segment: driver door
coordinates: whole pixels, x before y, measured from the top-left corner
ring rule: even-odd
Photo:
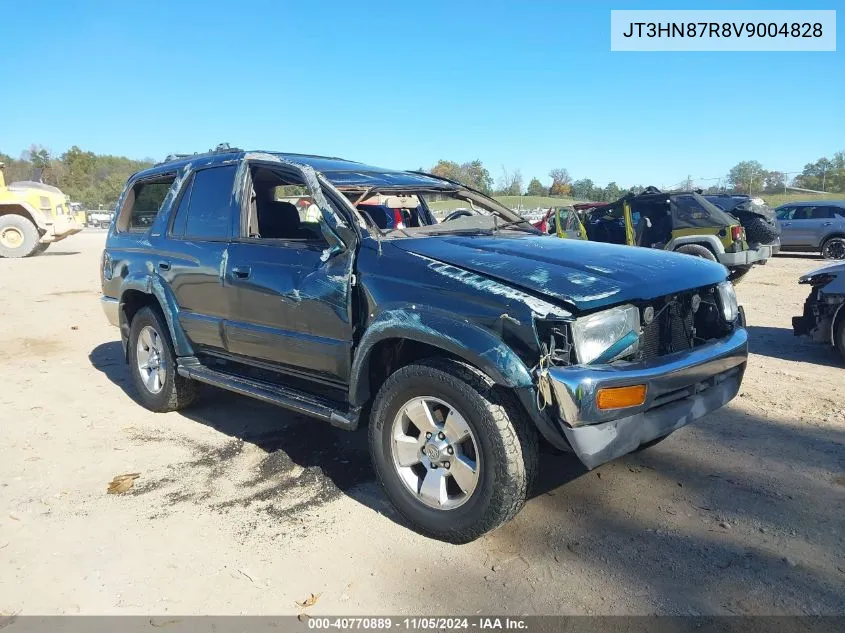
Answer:
[[[351,316],[351,285],[354,248],[343,244],[328,228],[323,215],[307,217],[306,209],[297,209],[293,200],[305,196],[318,200],[300,171],[289,166],[250,164],[240,233],[230,246],[225,275],[227,282],[234,288],[229,314],[225,327],[228,351],[248,363],[254,360],[271,365],[280,371],[338,386],[348,384],[351,360],[352,335]],[[274,188],[273,199],[260,197]],[[297,195],[288,197],[283,194],[294,189]]]

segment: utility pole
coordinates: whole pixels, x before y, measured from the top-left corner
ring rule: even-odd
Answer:
[[[823,180],[822,189],[823,193],[825,191],[826,179],[826,162],[823,166]]]

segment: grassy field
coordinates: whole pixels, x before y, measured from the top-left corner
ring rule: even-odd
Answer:
[[[772,209],[786,203],[800,201],[808,201],[826,199],[845,199],[845,194],[817,194],[797,192],[792,192],[784,194],[763,194],[760,196]]]
[[[538,196],[499,196],[494,198],[509,208],[516,208],[520,206],[524,209],[532,210],[538,208],[545,208],[565,206],[573,204],[575,200],[571,198]],[[446,212],[459,207],[470,207],[467,202],[455,200],[428,202],[430,208],[437,213]]]

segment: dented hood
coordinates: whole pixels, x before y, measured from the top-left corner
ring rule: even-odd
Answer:
[[[544,297],[549,297],[563,301],[582,311],[637,300],[650,299],[685,290],[718,283],[726,279],[727,271],[723,265],[692,256],[645,248],[624,246],[509,232],[492,236],[441,236],[395,240],[394,245],[401,249],[502,281]]]

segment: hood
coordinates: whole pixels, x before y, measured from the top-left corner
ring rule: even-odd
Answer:
[[[551,297],[567,303],[582,311],[637,300],[646,300],[685,290],[718,283],[727,279],[725,266],[696,257],[653,249],[606,244],[548,236],[508,233],[492,236],[443,236],[394,240],[394,245],[401,249],[502,281],[544,297]]]
[[[845,280],[845,262],[841,263],[836,263],[815,269],[803,275],[799,279],[799,283],[808,283],[811,278],[821,275],[832,275],[836,277],[842,276]]]

